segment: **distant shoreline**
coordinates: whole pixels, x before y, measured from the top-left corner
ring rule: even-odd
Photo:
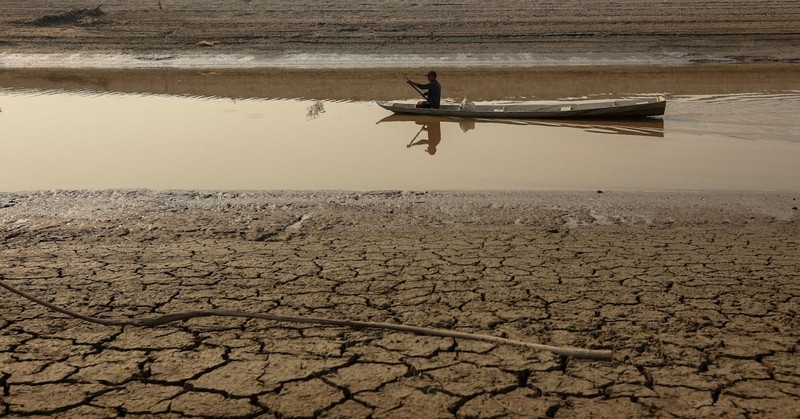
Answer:
[[[418,3],[342,1],[324,3],[313,0],[279,0],[267,2],[197,0],[190,2],[134,2],[119,0],[104,1],[100,7],[75,0],[6,1],[0,8],[0,68],[8,66],[8,55],[31,56],[42,54],[87,55],[99,54],[132,57],[137,67],[182,66],[173,64],[188,57],[187,67],[197,59],[206,66],[343,66],[329,57],[380,57],[376,59],[343,59],[344,64],[358,67],[393,66],[447,66],[452,57],[465,57],[468,65],[504,65],[555,64],[650,63],[697,63],[800,62],[800,34],[796,30],[800,17],[800,3],[789,1],[762,2],[754,0],[701,2],[693,1],[652,2],[643,0],[610,3],[605,1],[559,2],[509,1],[490,5],[480,0]],[[84,67],[90,64],[83,56],[76,59]],[[243,58],[232,65],[226,62],[231,57]],[[24,67],[36,62],[23,60]],[[406,57],[420,57],[407,63]],[[68,60],[62,66],[75,65]]]

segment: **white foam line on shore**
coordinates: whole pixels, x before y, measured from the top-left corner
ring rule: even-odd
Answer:
[[[0,53],[0,68],[12,69],[25,68],[99,68],[122,69],[126,68],[225,69],[270,68],[304,69],[317,68],[327,69],[364,68],[458,67],[509,67],[615,65],[673,65],[689,63],[687,55],[679,53],[666,53],[658,55],[613,56],[594,54],[587,54],[580,56],[531,54],[527,53],[507,54],[454,54],[443,56],[434,56],[414,54],[406,55],[393,54],[389,55],[330,54],[288,54],[280,56],[259,56],[239,54],[194,54],[184,55],[162,54],[62,53],[49,54],[37,53],[24,54],[23,53]]]

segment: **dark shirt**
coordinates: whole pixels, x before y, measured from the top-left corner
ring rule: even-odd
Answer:
[[[441,93],[441,86],[437,80],[431,82],[426,84],[415,84],[418,88],[427,90],[427,100],[431,107],[437,109],[440,107]]]

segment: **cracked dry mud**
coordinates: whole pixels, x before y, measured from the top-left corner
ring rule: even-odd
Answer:
[[[0,307],[0,415],[88,417],[159,414],[168,417],[226,416],[521,417],[724,416],[797,417],[800,412],[800,372],[798,364],[800,289],[797,194],[761,193],[465,193],[224,193],[113,191],[105,192],[48,192],[0,195],[0,276],[8,283],[69,309],[100,317],[146,316],[208,308],[400,323],[498,335],[540,343],[614,349],[615,362],[580,361],[491,344],[389,332],[226,318],[201,318],[154,328],[107,327],[79,322],[3,291]]]

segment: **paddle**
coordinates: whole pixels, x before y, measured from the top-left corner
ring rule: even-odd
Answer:
[[[427,101],[428,99],[428,97],[419,89],[417,87],[414,83],[409,80],[407,80],[407,83],[412,87]]]

